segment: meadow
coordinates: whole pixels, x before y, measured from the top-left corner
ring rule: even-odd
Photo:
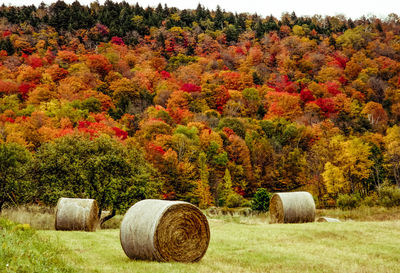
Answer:
[[[164,263],[144,261],[134,261],[127,258],[122,249],[119,240],[119,230],[115,228],[98,230],[94,233],[73,231],[37,230],[14,224],[11,228],[0,228],[0,244],[9,251],[8,256],[0,253],[0,272],[41,272],[45,269],[49,272],[216,272],[398,272],[398,262],[400,258],[400,220],[392,218],[399,212],[397,208],[386,212],[388,221],[368,221],[368,213],[361,209],[352,211],[353,217],[359,214],[359,221],[347,220],[340,223],[274,224],[269,224],[266,215],[245,217],[241,216],[217,216],[210,218],[211,240],[207,253],[199,263]],[[331,210],[329,215],[339,215],[343,220],[347,213]],[[381,208],[371,209],[370,214],[384,213]],[[318,212],[326,215],[327,211]],[[16,257],[26,257],[21,259]]]
[[[63,245],[70,250],[63,254],[68,263],[80,271],[93,272],[394,272],[398,271],[398,262],[400,258],[400,222],[362,222],[294,224],[290,225],[285,224],[273,225],[260,223],[250,224],[230,222],[215,219],[210,221],[211,229],[211,241],[206,255],[199,263],[187,264],[150,262],[144,261],[132,261],[126,257],[120,245],[119,238],[119,230],[102,230],[94,233],[42,231],[40,234]]]

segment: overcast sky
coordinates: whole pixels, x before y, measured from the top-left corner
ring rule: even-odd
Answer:
[[[134,5],[137,1],[142,7],[152,6],[156,6],[160,3],[165,3],[170,7],[176,7],[180,9],[195,9],[199,3],[210,9],[214,9],[218,5],[226,11],[256,13],[265,16],[272,14],[279,18],[283,12],[290,12],[295,11],[297,15],[312,15],[316,14],[325,15],[332,15],[343,14],[354,19],[364,16],[374,15],[378,17],[385,17],[392,12],[400,15],[400,0],[336,0],[332,1],[316,0],[276,0],[272,1],[268,0],[242,0],[238,1],[232,0],[172,0],[168,1],[150,0],[125,0]],[[50,4],[56,1],[52,0],[0,0],[0,3],[18,5],[22,5],[33,4],[38,5],[42,2]],[[79,0],[80,3],[86,5],[94,1],[90,0]],[[67,3],[71,3],[75,0],[63,0]],[[99,0],[98,3],[104,3],[104,0]],[[114,2],[122,2],[119,0],[114,0]]]

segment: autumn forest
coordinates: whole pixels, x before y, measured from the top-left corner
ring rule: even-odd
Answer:
[[[103,207],[123,212],[135,199],[154,198],[189,201],[203,208],[211,206],[246,206],[260,187],[270,192],[306,190],[312,193],[319,207],[334,207],[339,196],[346,195],[373,201],[378,199],[378,189],[383,186],[400,186],[400,18],[394,13],[385,18],[367,17],[352,20],[343,16],[327,16],[297,17],[295,13],[285,13],[280,18],[226,12],[221,8],[209,10],[200,5],[194,10],[182,10],[160,5],[154,8],[107,1],[103,5],[94,2],[88,6],[60,1],[50,5],[14,7],[0,6],[0,210],[3,203],[31,203],[54,205],[61,196],[96,198]]]

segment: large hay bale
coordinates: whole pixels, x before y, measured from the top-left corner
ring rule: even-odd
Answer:
[[[137,203],[128,210],[122,221],[120,231],[120,239],[122,247],[127,256],[132,259],[164,261],[191,262],[199,261],[204,255],[208,247],[210,236],[209,226],[207,219],[201,211],[195,206],[187,202],[147,199]]]
[[[294,223],[315,222],[315,204],[313,198],[311,194],[307,192],[289,192],[287,193],[275,193],[272,197],[270,201],[270,216],[271,220],[270,223]]]
[[[319,217],[317,220],[317,222],[341,222],[339,219],[327,217]]]
[[[66,198],[60,198],[57,204],[56,214],[55,221],[55,230],[76,230],[95,231],[96,227],[98,223],[98,215],[99,209],[96,200],[92,199]]]

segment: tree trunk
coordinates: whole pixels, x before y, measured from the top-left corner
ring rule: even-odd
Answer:
[[[115,216],[116,215],[116,211],[113,209],[110,214],[106,216],[101,219],[100,220],[100,225],[101,225],[105,222],[109,220]]]
[[[396,183],[399,188],[400,186],[400,180],[399,167],[396,163],[396,165],[394,165],[393,169],[395,180]]]

